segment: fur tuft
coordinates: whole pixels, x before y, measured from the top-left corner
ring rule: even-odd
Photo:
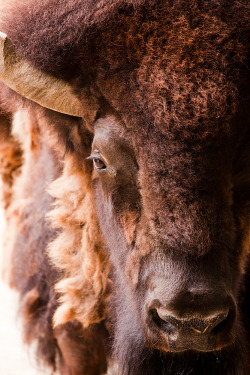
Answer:
[[[108,278],[110,269],[109,262],[104,243],[97,224],[95,214],[91,176],[91,169],[76,158],[74,154],[65,156],[63,175],[50,186],[49,192],[56,200],[55,207],[48,215],[53,227],[59,229],[60,232],[56,239],[49,245],[49,254],[52,261],[62,272],[63,278],[57,283],[56,288],[57,292],[61,294],[60,301],[61,306],[58,308],[54,318],[55,325],[62,324],[73,318],[75,318],[82,322],[84,327],[88,327],[90,324],[99,322],[105,318],[105,304],[110,292],[110,282]]]

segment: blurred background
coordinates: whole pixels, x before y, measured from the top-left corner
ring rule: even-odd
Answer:
[[[42,374],[47,375],[51,373],[45,369],[38,369],[32,348],[25,347],[22,342],[22,334],[21,323],[18,319],[18,294],[12,290],[3,282],[2,277],[4,252],[3,241],[3,232],[9,229],[5,227],[2,193],[2,187],[1,172],[0,174],[0,375],[40,375]],[[2,9],[10,2],[13,6],[14,1],[20,1],[18,0],[0,0],[0,19]],[[1,138],[3,130],[0,126],[0,140]]]
[[[18,311],[18,294],[12,290],[3,282],[1,277],[0,284],[0,375],[33,375],[50,374],[48,370],[38,368],[35,360],[32,348],[29,348],[23,345],[21,336],[22,336],[21,322],[18,319],[17,313]],[[2,241],[4,230],[9,230],[5,227],[4,214],[1,199],[0,201],[0,270],[2,275],[4,249]],[[0,178],[0,198],[1,196],[2,184]]]

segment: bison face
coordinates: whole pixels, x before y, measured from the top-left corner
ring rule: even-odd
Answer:
[[[163,351],[180,352],[188,350],[205,351],[213,351],[232,344],[235,340],[238,322],[237,299],[239,275],[244,271],[240,267],[240,261],[244,257],[242,235],[236,221],[233,199],[232,172],[232,160],[227,149],[231,138],[219,133],[199,146],[187,146],[190,139],[172,140],[157,129],[149,135],[139,134],[135,137],[129,130],[125,130],[124,124],[114,116],[107,116],[96,121],[92,152],[89,158],[93,160],[95,197],[99,221],[107,243],[113,268],[113,277],[116,290],[117,322],[125,321],[128,332],[133,325],[134,333],[140,331],[146,346]]]
[[[63,319],[54,319],[61,323],[76,317],[86,326],[104,319],[104,315],[113,322],[109,326],[114,328],[116,359],[126,367],[135,350],[139,362],[118,374],[204,374],[203,358],[213,358],[207,353],[202,356],[200,352],[227,353],[225,361],[218,367],[212,362],[210,374],[242,374],[236,365],[231,372],[229,354],[236,343],[235,357],[241,351],[239,291],[249,246],[249,123],[247,119],[249,104],[247,72],[245,7],[231,4],[228,11],[223,2],[171,2],[163,1],[112,2],[111,13],[103,8],[103,18],[99,16],[102,2],[91,3],[88,15],[81,20],[77,29],[70,25],[69,32],[50,33],[48,39],[42,31],[31,43],[24,43],[21,29],[19,42],[15,34],[15,42],[33,64],[26,60],[22,62],[5,36],[0,37],[3,66],[0,77],[9,87],[43,107],[51,109],[45,125],[64,147],[69,144],[63,176],[54,186],[54,191],[63,182],[65,191],[53,194],[68,220],[57,219],[68,237],[68,225],[75,234],[69,244],[62,235],[51,245],[50,256],[66,275],[61,283]],[[108,309],[106,305],[109,268],[106,254],[102,254],[95,218],[95,210],[110,256],[112,282],[114,287]],[[178,366],[180,358],[185,358],[184,351],[199,352],[190,371]],[[65,16],[78,20],[79,9],[72,13],[63,6],[63,16],[54,12],[60,26]],[[93,185],[89,181],[92,171],[85,160],[93,135],[92,151],[88,158],[93,161]],[[151,354],[158,353],[156,368],[150,363]],[[56,111],[75,117],[63,116],[56,120]],[[173,369],[171,359],[178,355],[177,365]],[[65,42],[53,38],[59,35],[66,35]],[[150,366],[139,367],[146,357]],[[22,20],[27,35],[29,22]],[[27,87],[27,75],[31,77],[32,85]],[[148,354],[143,357],[138,354],[140,348]],[[41,76],[37,65],[47,74]],[[91,318],[86,319],[85,308]],[[12,27],[7,27],[7,32],[12,33]],[[74,31],[74,38],[67,38]],[[95,203],[91,200],[94,191]]]

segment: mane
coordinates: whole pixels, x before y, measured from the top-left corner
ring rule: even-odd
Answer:
[[[3,206],[6,210],[10,204],[12,199],[12,190],[13,184],[15,177],[18,173],[22,164],[22,153],[20,147],[18,143],[11,134],[11,114],[3,111],[0,111],[0,167],[2,178],[2,184],[3,182],[2,191],[2,198]]]
[[[55,265],[63,272],[63,276],[60,282],[56,285],[56,289],[61,295],[60,301],[61,305],[55,314],[54,321],[56,325],[66,322],[73,318],[77,318],[83,325],[83,327],[87,327],[91,324],[99,322],[106,318],[105,309],[110,290],[108,277],[110,268],[108,258],[103,239],[97,224],[94,206],[94,201],[90,169],[81,162],[74,153],[65,156],[63,172],[61,177],[54,181],[49,190],[50,194],[55,198],[55,208],[50,212],[48,216],[53,227],[60,229],[60,233],[54,241],[49,246],[49,251],[50,257]]]

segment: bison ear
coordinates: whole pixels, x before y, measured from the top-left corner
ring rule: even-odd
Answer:
[[[37,69],[26,60],[17,54],[14,47],[9,39],[4,33],[0,32],[0,80],[14,91],[26,98],[46,108],[69,115],[78,117],[82,117],[81,112],[80,102],[73,92],[71,87],[68,83],[49,74],[43,72]]]

